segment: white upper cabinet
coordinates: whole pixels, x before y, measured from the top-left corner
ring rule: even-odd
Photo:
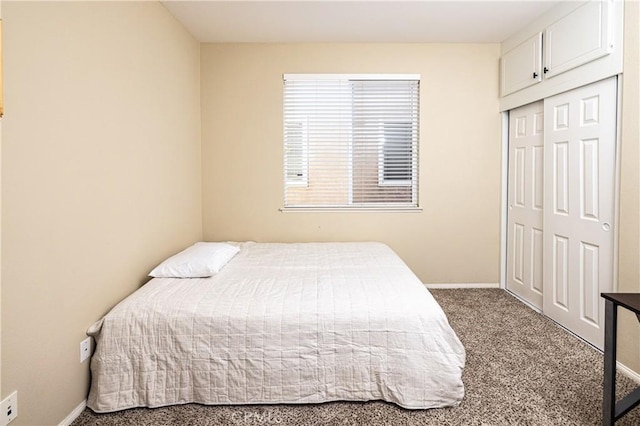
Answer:
[[[501,92],[503,96],[507,94],[512,93],[542,81],[542,33],[540,32],[505,54],[501,59]]]
[[[602,57],[611,53],[612,47],[610,40],[610,31],[609,14],[610,2],[595,1],[586,3],[570,14],[551,25],[544,31],[544,55],[545,77],[549,78]]]
[[[501,96],[504,97],[531,88],[527,91],[536,90],[530,86],[545,86],[545,82],[551,80],[556,81],[554,77],[590,63],[611,54],[614,49],[614,38],[612,34],[612,0],[597,0],[585,2],[556,16],[554,20],[549,20],[529,37],[519,39],[523,41],[502,54],[500,66],[501,70]],[[564,8],[570,6],[570,4],[560,6]],[[550,82],[546,85],[557,86]]]

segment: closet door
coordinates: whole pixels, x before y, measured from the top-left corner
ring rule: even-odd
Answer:
[[[544,101],[545,123],[545,136],[544,263],[544,313],[551,318],[599,348],[603,347],[604,305],[599,293],[612,291],[613,271],[613,232],[616,124],[617,96],[616,77],[549,98]]]
[[[543,286],[543,195],[544,153],[543,149],[544,125],[543,102],[541,101],[509,111],[509,148],[508,207],[507,273],[506,288],[537,308],[542,310]]]

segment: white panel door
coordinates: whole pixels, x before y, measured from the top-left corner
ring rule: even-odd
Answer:
[[[544,125],[543,102],[541,101],[509,111],[509,157],[508,196],[507,271],[506,288],[536,307],[542,310],[543,286],[543,259],[544,147]]]
[[[545,122],[545,140],[544,255],[544,295],[543,312],[548,316],[599,348],[603,347],[604,305],[599,292],[612,292],[613,272],[613,235],[617,85],[615,77],[548,98],[544,100]]]

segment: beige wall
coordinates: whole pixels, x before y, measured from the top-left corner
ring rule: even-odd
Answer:
[[[498,113],[498,71],[499,45],[409,44],[203,44],[201,48],[203,211],[204,237],[209,240],[303,241],[351,241],[373,240],[386,242],[401,256],[425,283],[498,282],[500,214],[500,117]],[[282,73],[419,73],[422,77],[421,87],[420,204],[424,210],[419,213],[282,213],[283,187]]]
[[[626,1],[625,6],[625,29],[624,68],[622,101],[620,209],[619,250],[619,269],[618,292],[640,292],[640,127],[639,123],[640,117],[640,3]],[[640,329],[637,318],[624,309],[620,309],[619,350],[618,359],[640,374]]]
[[[2,389],[2,379],[1,359],[2,361],[1,352],[2,344],[1,340],[2,332],[1,315],[2,285],[1,268],[2,262],[1,249],[0,252],[0,399],[4,396],[1,391]],[[0,194],[0,243],[2,238],[1,213],[2,199]],[[2,145],[2,119],[0,116],[0,149]],[[2,19],[2,6],[3,0],[0,0],[0,19]],[[0,189],[1,187],[1,148],[0,150]],[[2,62],[1,55],[1,36],[0,39],[0,67]],[[2,74],[0,71],[0,79],[2,78]],[[0,92],[0,96],[2,96],[1,91]]]
[[[88,326],[145,280],[144,273],[165,256],[202,237],[211,240],[304,241],[378,240],[389,243],[425,282],[497,282],[499,273],[500,119],[498,113],[498,45],[299,45],[205,44],[200,47],[158,3],[7,3],[3,7],[6,116],[2,124],[2,397],[18,389],[21,413],[14,424],[57,424],[87,396],[88,363],[78,364],[78,347]],[[420,192],[421,213],[282,213],[282,73],[398,72],[422,74]],[[620,232],[620,291],[640,291],[640,175],[639,88],[638,3],[627,4]],[[637,350],[640,341],[636,318],[623,316],[620,357],[625,364],[640,372]],[[202,153],[200,147],[200,113],[202,117]]]
[[[55,3],[6,2],[3,7],[4,27],[5,113],[2,132],[2,397],[19,390],[19,415],[14,424],[57,424],[87,397],[89,374],[89,362],[79,364],[79,344],[88,326],[143,282],[147,271],[166,256],[201,238],[199,45],[158,2],[83,2]]]

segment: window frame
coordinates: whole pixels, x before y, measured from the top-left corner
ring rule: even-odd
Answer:
[[[287,81],[303,81],[307,80],[320,81],[325,80],[350,81],[365,81],[369,80],[386,81],[404,80],[417,84],[408,93],[413,97],[407,101],[410,109],[406,117],[400,117],[396,120],[381,119],[378,124],[380,132],[377,159],[377,187],[384,188],[412,188],[407,196],[410,201],[394,201],[392,193],[381,193],[382,197],[388,196],[388,200],[379,201],[375,200],[354,202],[354,183],[353,179],[354,157],[353,150],[356,143],[352,135],[345,142],[348,147],[348,158],[347,163],[349,178],[345,183],[348,187],[347,199],[344,203],[326,204],[310,202],[308,205],[304,203],[297,204],[289,202],[288,188],[310,187],[310,152],[315,149],[310,146],[310,121],[306,120],[303,139],[304,171],[303,183],[294,181],[287,178],[288,166],[284,158],[284,190],[283,207],[279,209],[284,212],[307,211],[334,211],[338,212],[353,211],[396,211],[403,212],[422,211],[419,202],[419,187],[420,105],[421,101],[420,90],[421,76],[417,74],[283,74],[284,87],[283,116],[283,128],[287,126],[287,102]],[[385,136],[385,123],[397,123],[408,123],[411,134],[410,139],[410,179],[402,180],[385,179],[385,156],[384,152]],[[350,132],[357,127],[351,126]],[[300,119],[296,117],[293,122]]]
[[[413,172],[413,156],[418,154],[413,151],[413,133],[412,123],[402,120],[380,120],[378,125],[380,134],[379,138],[378,161],[378,185],[386,187],[405,187],[414,185]],[[385,176],[387,171],[385,168],[387,161],[385,154],[385,147],[387,139],[385,135],[385,126],[392,124],[406,124],[410,130],[411,134],[409,141],[409,148],[411,159],[409,163],[411,168],[410,173],[410,178],[399,180],[389,179]]]

